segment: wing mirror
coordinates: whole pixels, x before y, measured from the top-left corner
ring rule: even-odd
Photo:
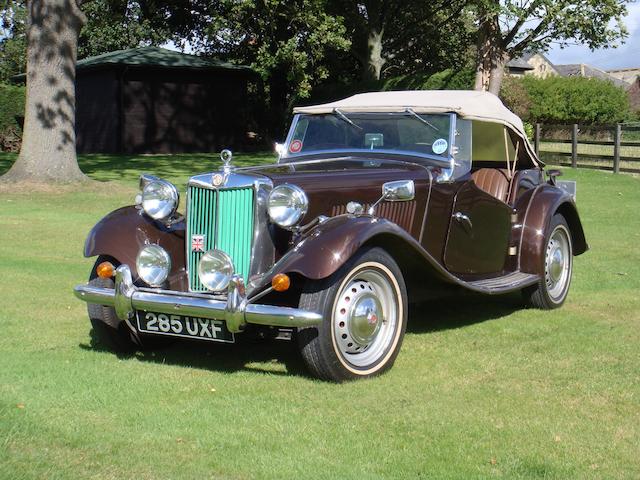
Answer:
[[[415,185],[413,180],[402,180],[398,181],[395,181],[384,183],[382,187],[382,191],[383,199],[390,201],[406,201],[413,200],[415,196]]]
[[[382,197],[369,208],[367,213],[370,215],[375,215],[375,209],[379,203],[386,200],[393,202],[414,200],[415,194],[415,185],[413,180],[401,180],[397,181],[385,182],[382,187]]]
[[[275,143],[274,146],[274,151],[277,155],[279,160],[286,152],[285,143]]]

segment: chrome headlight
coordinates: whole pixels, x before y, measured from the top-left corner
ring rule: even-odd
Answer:
[[[208,289],[214,291],[220,291],[225,289],[228,285],[234,273],[234,268],[232,260],[225,252],[216,249],[205,252],[199,261],[198,272],[199,278],[202,284]]]
[[[148,245],[140,250],[136,260],[136,267],[138,274],[143,281],[149,285],[157,287],[163,284],[167,278],[171,267],[171,260],[169,254],[161,247],[157,245]]]
[[[308,209],[308,199],[304,191],[298,186],[287,184],[283,184],[273,189],[270,194],[268,200],[268,212],[272,221],[283,228],[288,228],[293,226],[299,222],[304,216]]]
[[[156,220],[164,219],[169,217],[175,212],[178,207],[179,201],[179,193],[174,185],[166,181],[153,178],[144,185],[141,196],[141,205],[147,215]]]

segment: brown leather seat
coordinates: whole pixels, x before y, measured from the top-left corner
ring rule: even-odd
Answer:
[[[489,194],[502,201],[507,203],[509,194],[509,188],[510,184],[506,170],[491,168],[483,168],[472,173],[472,178],[477,187]]]

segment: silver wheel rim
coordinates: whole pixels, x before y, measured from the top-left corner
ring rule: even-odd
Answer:
[[[552,300],[557,301],[561,300],[566,293],[566,288],[570,279],[571,269],[571,248],[568,231],[560,225],[555,228],[550,237],[547,246],[545,260],[545,280],[547,291]]]
[[[332,321],[335,344],[341,356],[352,365],[359,368],[369,367],[384,357],[394,343],[398,326],[398,314],[399,308],[397,295],[393,285],[386,273],[374,268],[367,267],[352,273],[345,282],[335,301]]]

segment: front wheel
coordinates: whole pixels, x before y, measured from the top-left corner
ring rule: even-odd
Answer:
[[[556,214],[552,218],[548,234],[546,238],[543,264],[544,277],[535,285],[524,290],[523,294],[528,303],[537,308],[544,309],[552,309],[560,307],[564,302],[568,293],[572,276],[573,259],[571,234],[565,218],[560,214]]]
[[[310,371],[319,378],[338,382],[377,375],[389,369],[393,364],[400,350],[407,323],[407,293],[402,273],[393,258],[381,248],[371,248],[359,252],[334,274],[327,279],[319,281],[309,281],[300,299],[300,308],[323,313],[323,321],[319,326],[299,329],[298,340],[302,355]]]
[[[94,304],[87,304],[88,312],[94,339],[97,343],[109,350],[124,354],[130,354],[138,350],[156,349],[165,347],[173,343],[173,339],[169,337],[152,338],[148,336],[134,335],[127,325],[118,318],[113,307]],[[97,266],[104,261],[109,261],[116,266],[120,264],[110,257],[100,256],[95,263],[89,278],[89,285],[101,288],[114,288],[114,281],[110,279],[104,279],[97,276]]]

